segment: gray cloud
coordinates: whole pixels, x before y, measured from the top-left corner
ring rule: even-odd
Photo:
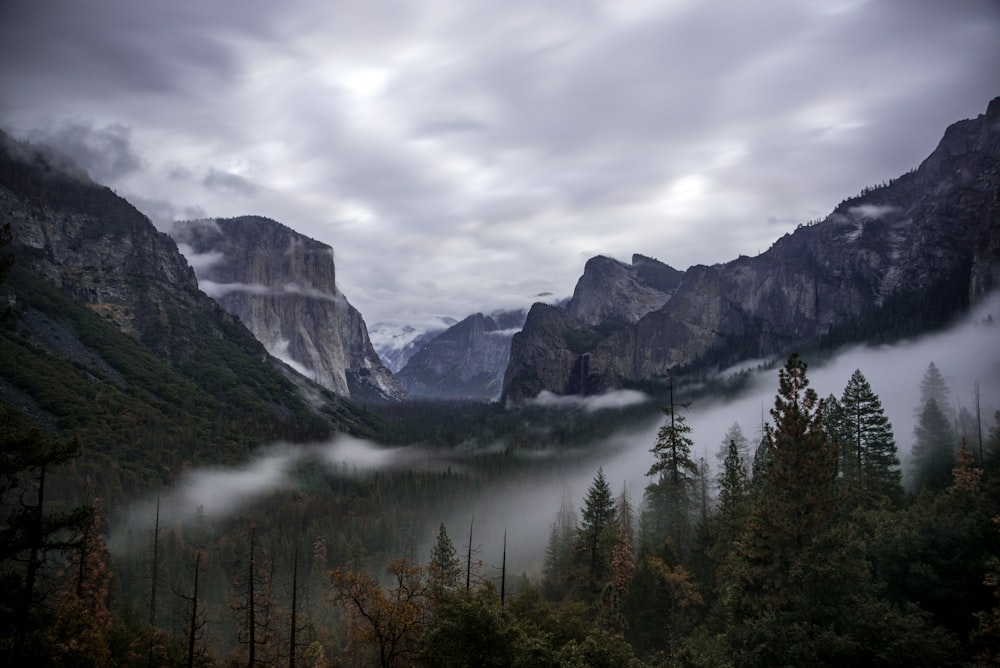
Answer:
[[[202,183],[208,188],[212,190],[219,190],[228,191],[233,194],[242,195],[254,195],[257,191],[257,187],[247,179],[240,175],[229,172],[218,170],[213,167],[209,169],[208,174],[202,179]]]
[[[843,198],[913,168],[931,151],[947,124],[982,112],[998,91],[1000,8],[990,0],[950,2],[838,0],[813,6],[787,0],[658,3],[644,0],[597,0],[585,3],[375,0],[367,3],[288,2],[145,3],[99,0],[53,12],[26,0],[0,5],[0,124],[24,136],[39,127],[128,128],[125,153],[107,145],[99,155],[141,156],[141,170],[127,162],[100,162],[110,186],[157,204],[154,221],[193,210],[224,217],[258,212],[337,248],[338,279],[368,321],[430,322],[439,313],[457,317],[498,307],[525,306],[540,292],[569,295],[587,257],[599,252],[627,259],[634,251],[652,255],[680,268],[754,254],[800,223],[824,216]]]
[[[114,123],[101,127],[94,127],[93,123],[77,121],[64,121],[35,129],[28,137],[33,142],[48,145],[63,153],[88,172],[92,179],[102,183],[115,181],[142,168],[142,162],[131,144],[131,129],[119,123]]]

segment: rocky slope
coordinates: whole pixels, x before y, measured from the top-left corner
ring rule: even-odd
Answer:
[[[511,338],[524,324],[525,311],[498,311],[488,316],[478,313],[468,317],[433,338],[411,357],[397,377],[411,396],[420,398],[494,400],[498,398],[502,387],[503,375],[509,359]]]
[[[87,452],[130,471],[122,476],[160,476],[190,460],[227,460],[251,445],[273,439],[324,438],[334,429],[366,434],[367,430],[352,407],[276,363],[243,325],[199,289],[194,273],[170,237],[157,231],[147,218],[111,190],[91,181],[87,174],[46,149],[14,141],[0,131],[0,225],[11,233],[0,254],[14,262],[0,283],[3,326],[0,330],[0,401],[25,413],[34,423],[81,439]],[[150,472],[141,453],[153,447],[166,468]]]
[[[514,338],[502,395],[509,400],[525,399],[544,389],[559,393],[600,391],[612,387],[660,382],[671,373],[728,364],[743,358],[785,353],[805,345],[878,339],[889,340],[935,328],[1000,285],[1000,97],[978,118],[949,126],[936,150],[913,172],[840,203],[826,219],[780,238],[766,253],[712,266],[694,266],[659,286],[660,296],[647,285],[630,285],[622,265],[608,272],[608,259],[590,260],[567,313],[537,303],[531,308],[523,331]]]
[[[405,393],[390,371],[383,364],[371,344],[363,318],[336,287],[333,248],[308,238],[273,220],[254,216],[177,222],[170,233],[195,268],[199,285],[227,311],[239,318],[272,355],[286,362],[314,381],[340,395],[360,399],[398,400],[405,397]]]

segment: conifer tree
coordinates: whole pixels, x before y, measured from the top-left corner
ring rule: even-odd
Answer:
[[[716,454],[716,458],[720,469],[724,467],[724,462],[729,455],[731,443],[735,443],[739,458],[746,472],[749,466],[753,456],[749,439],[747,438],[738,422],[734,422],[729,428],[723,438]]]
[[[771,414],[774,424],[767,427],[769,464],[760,494],[756,501],[744,539],[740,544],[738,582],[730,602],[737,619],[778,610],[788,605],[793,593],[789,589],[789,574],[813,539],[831,524],[835,507],[837,462],[835,449],[828,442],[822,419],[822,407],[815,391],[809,387],[805,362],[794,353],[779,374],[779,391]]]
[[[875,505],[880,498],[899,499],[902,494],[900,465],[891,425],[883,410],[881,402],[860,370],[856,370],[849,381],[838,404],[839,429],[837,441],[843,472],[851,471],[852,497],[870,506]]]
[[[78,548],[78,541],[66,535],[87,526],[91,520],[91,508],[80,507],[68,512],[53,512],[47,507],[46,480],[52,470],[78,455],[80,448],[79,441],[54,441],[46,438],[39,429],[30,426],[19,412],[0,404],[0,661],[13,665],[31,663],[36,651],[47,651],[39,632],[47,623],[41,601],[40,580],[47,561],[57,554]]]
[[[920,388],[921,395],[920,404],[917,409],[917,415],[921,412],[922,408],[927,402],[932,400],[936,402],[939,408],[944,412],[949,403],[950,390],[940,371],[933,361],[931,361],[921,381]]]
[[[593,601],[611,577],[611,563],[613,547],[618,533],[615,500],[602,468],[599,468],[593,482],[588,490],[581,513],[581,522],[577,534],[575,549],[576,565],[574,576],[577,589],[584,600]]]
[[[462,573],[462,564],[457,554],[457,550],[448,535],[443,521],[437,530],[436,540],[431,552],[428,568],[428,579],[432,595],[441,596],[444,592],[456,589],[459,585]]]
[[[547,600],[555,602],[562,600],[568,594],[570,577],[573,565],[573,550],[576,538],[577,516],[571,500],[565,493],[555,520],[550,526],[550,534],[546,548],[542,574],[541,592]]]
[[[725,534],[731,541],[735,539],[737,531],[743,522],[743,512],[749,492],[749,482],[738,445],[735,439],[730,441],[727,455],[723,462],[723,468],[717,480],[718,492],[718,515]]]
[[[914,429],[915,440],[912,453],[913,457],[911,467],[913,486],[916,490],[925,489],[940,490],[945,488],[951,480],[951,471],[955,464],[956,440],[948,420],[935,399],[930,398],[924,404]]]
[[[673,398],[673,387],[671,383],[669,404],[662,409],[666,416],[665,422],[658,432],[657,441],[651,450],[655,459],[646,475],[654,479],[647,487],[645,496],[647,511],[650,515],[648,523],[651,538],[657,546],[665,540],[670,541],[672,548],[682,555],[688,550],[692,531],[691,522],[699,470],[691,455],[692,441],[689,435],[691,431]],[[680,408],[688,408],[685,403]]]

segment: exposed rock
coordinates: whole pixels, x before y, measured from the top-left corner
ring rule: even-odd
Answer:
[[[631,384],[656,383],[675,372],[728,364],[746,358],[786,353],[801,345],[898,338],[937,328],[1000,285],[1000,97],[983,116],[951,125],[935,151],[914,171],[843,202],[824,220],[782,237],[763,254],[712,266],[692,266],[676,282],[652,286],[634,278],[626,265],[601,257],[589,261],[567,312],[558,316],[549,309],[532,308],[522,333],[514,337],[503,397],[519,401],[544,389],[558,393],[599,390]],[[656,306],[657,288],[664,299]],[[580,364],[587,370],[581,382]]]
[[[368,328],[370,338],[374,348],[383,362],[394,374],[399,372],[415,354],[436,336],[457,323],[452,317],[441,317],[442,326],[424,330],[409,325],[395,326],[384,323],[378,323]]]
[[[106,187],[93,183],[82,171],[42,148],[19,143],[0,133],[0,223],[10,223],[18,263],[56,285],[100,315],[114,323],[118,329],[143,342],[174,361],[185,361],[192,351],[191,320],[177,317],[179,313],[195,314],[199,313],[222,314],[218,307],[199,290],[195,275],[168,235],[158,232],[146,217]],[[223,336],[221,329],[212,335]]]
[[[429,398],[492,400],[498,398],[502,388],[503,376],[509,359],[511,340],[514,334],[524,323],[525,315],[523,311],[500,311],[487,316],[478,313],[468,317],[435,337],[414,354],[397,376],[403,386],[411,396]]]
[[[643,316],[662,307],[670,298],[671,294],[681,280],[683,273],[655,260],[638,254],[633,256],[631,266],[604,256],[592,257],[586,264],[583,275],[578,282],[568,308],[570,313],[583,322],[594,326],[609,322],[635,323]]]
[[[195,268],[200,286],[227,311],[240,319],[269,352],[321,385],[343,396],[397,400],[405,397],[405,393],[390,371],[383,364],[371,344],[363,318],[336,287],[333,248],[301,235],[275,221],[263,217],[245,216],[231,219],[213,219],[175,223],[172,234]]]

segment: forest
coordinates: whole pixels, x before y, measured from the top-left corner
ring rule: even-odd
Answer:
[[[182,511],[167,489],[130,508],[104,507],[101,478],[78,474],[84,443],[44,432],[7,406],[0,421],[2,513],[0,567],[0,650],[5,665],[102,666],[953,666],[1000,664],[1000,414],[952,415],[949,386],[933,361],[926,367],[915,412],[914,447],[904,476],[893,428],[862,370],[855,371],[839,396],[818,397],[803,359],[793,354],[781,369],[768,422],[758,440],[733,422],[711,463],[694,454],[696,435],[686,421],[692,392],[671,386],[664,396],[656,439],[648,444],[642,491],[617,486],[585,446],[648,416],[649,407],[597,412],[509,409],[487,404],[401,404],[367,408],[377,415],[386,452],[405,442],[433,445],[442,456],[368,471],[307,456],[282,458],[289,483],[220,515],[205,505]],[[471,511],[485,487],[502,499],[527,495],[567,459],[521,456],[555,445],[594,469],[584,495],[535,511],[552,519],[537,562],[525,567],[486,518]],[[250,470],[237,484],[249,488],[260,471]],[[481,453],[472,460],[447,456],[469,450]]]

